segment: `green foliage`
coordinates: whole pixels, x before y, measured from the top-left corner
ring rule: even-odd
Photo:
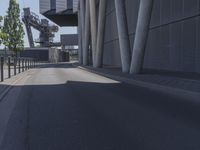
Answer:
[[[7,35],[2,31],[2,27],[3,28],[1,23],[3,19],[2,15],[1,17],[0,15],[0,46],[2,44],[2,40],[3,42],[7,37]]]
[[[16,54],[16,53],[24,48],[24,40],[23,42],[24,32],[23,25],[20,19],[20,11],[19,4],[15,1],[17,0],[10,0],[9,7],[7,13],[7,14],[4,18],[4,25],[2,30],[4,34],[3,43],[8,49],[12,51]]]
[[[3,18],[2,17],[1,15],[0,18],[0,44],[1,46],[2,37],[2,33],[1,28],[2,30],[1,22]]]
[[[1,23],[3,19],[2,15],[1,17],[0,15],[0,45],[1,45],[3,38],[2,28]]]

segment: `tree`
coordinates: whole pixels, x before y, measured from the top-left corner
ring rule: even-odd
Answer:
[[[1,17],[0,15],[0,45],[3,43],[1,42],[5,40],[7,36],[2,30],[3,27],[2,27],[1,23],[3,19],[2,15]]]
[[[2,38],[3,38],[2,35],[2,30],[1,32],[2,27],[1,24],[0,25],[0,44],[1,46]],[[1,23],[2,19],[3,19],[1,15],[0,17],[0,23]]]
[[[1,23],[3,19],[3,18],[4,17],[0,16],[0,46],[4,37],[3,35],[4,35],[2,32],[2,28]]]
[[[20,11],[19,4],[15,1],[17,0],[10,0],[9,4],[9,8],[8,9],[7,14],[4,18],[4,24],[2,32],[6,35],[3,40],[3,44],[16,55],[19,51],[23,50],[24,46],[24,42],[23,38],[24,36],[24,32],[23,25],[20,19]]]

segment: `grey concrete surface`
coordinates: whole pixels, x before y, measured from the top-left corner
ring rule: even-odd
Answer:
[[[98,68],[99,68],[103,66],[103,57],[104,38],[106,19],[106,14],[107,0],[101,0],[99,3],[98,21],[97,34],[96,51],[96,58],[95,67]]]
[[[130,71],[131,58],[131,54],[130,41],[128,33],[128,27],[126,15],[126,10],[125,1],[123,0],[115,0],[116,17],[117,23],[118,33],[120,49],[121,62],[122,66],[122,72],[127,73]]]
[[[82,64],[83,60],[82,62],[83,57],[82,54],[83,50],[82,37],[82,27],[80,9],[78,11],[78,25],[77,29],[78,33],[78,39],[79,45],[78,43],[79,47],[78,51],[79,55],[78,53],[79,63]]]
[[[89,52],[90,36],[90,32],[91,34],[90,29],[90,15],[89,4],[89,0],[84,0],[86,1],[85,8],[85,18],[84,16],[85,23],[84,28],[85,26],[84,33],[85,33],[84,36],[84,41],[85,39],[83,46],[84,44],[83,51],[83,63],[84,65],[88,65],[89,63]]]
[[[145,55],[145,51],[147,43],[151,18],[152,13],[153,5],[154,0],[141,0],[138,14],[138,20],[137,22],[135,36],[133,49],[132,53],[132,57],[130,71],[131,74],[138,74],[142,72],[144,60]]]
[[[97,38],[97,18],[98,20],[97,15],[96,0],[89,0],[90,8],[89,6],[90,12],[90,16],[91,22],[90,20],[91,34],[91,44],[92,54],[92,58],[93,66],[95,66],[94,64],[96,60],[96,44],[97,40],[96,42]]]
[[[12,111],[9,118],[3,139],[0,146],[0,150],[67,150],[128,150],[132,149],[139,150],[179,150],[198,150],[200,146],[199,142],[200,136],[200,119],[199,121],[200,107],[199,102],[195,102],[188,100],[183,100],[166,94],[160,93],[140,87],[122,83],[85,71],[73,67],[69,64],[45,65],[40,68],[29,71],[24,79],[14,86],[3,102],[9,102],[13,105],[7,105]],[[2,114],[7,115],[0,112],[0,121],[4,117]],[[3,103],[0,103],[1,108]]]

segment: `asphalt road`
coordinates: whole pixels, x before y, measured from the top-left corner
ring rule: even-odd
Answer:
[[[48,66],[30,71],[25,78],[10,91],[4,101],[16,101],[6,129],[4,138],[0,146],[0,150],[199,150],[200,148],[200,103],[189,100],[185,100],[162,93],[160,93],[135,86],[122,83],[72,67],[70,64],[57,64]]]

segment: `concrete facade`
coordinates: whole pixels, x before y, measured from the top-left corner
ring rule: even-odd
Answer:
[[[61,34],[60,36],[61,44],[64,46],[78,46],[78,34]]]
[[[26,48],[25,50],[20,52],[20,57],[32,58],[36,59],[40,61],[49,61],[49,48]]]
[[[200,73],[200,43],[199,45],[200,37],[200,0],[154,0],[153,8],[151,18],[148,34],[143,65],[143,68],[148,69],[164,70],[186,72],[193,72]],[[107,0],[106,3],[107,7],[106,10],[105,31],[101,32],[104,36],[103,47],[101,44],[103,55],[103,65],[107,65],[119,67],[122,67],[122,64],[120,51],[119,36],[118,32],[117,23],[115,4],[115,0]],[[128,33],[131,50],[132,52],[133,48],[138,18],[139,5],[142,0],[124,0],[125,4],[126,17],[127,21],[128,29]],[[73,6],[74,10],[72,11],[76,14],[78,9],[80,11],[80,2],[83,2],[83,0],[73,0]],[[99,21],[99,16],[101,16],[99,9],[99,5],[101,1],[97,0],[96,8],[97,24],[97,30],[98,28]],[[84,10],[81,14],[81,11],[80,13],[82,24],[82,37],[83,37],[85,28],[83,29],[85,18]],[[64,20],[68,20],[60,17],[63,15],[58,15],[53,19]],[[86,43],[84,38],[82,38],[82,47]],[[97,33],[97,37],[99,36]],[[44,1],[46,0],[39,0]]]
[[[77,2],[73,0],[39,0],[39,5],[40,3],[39,9],[40,7],[40,13],[55,23],[60,26],[77,26],[78,24],[78,18],[76,10],[74,13],[74,9],[78,8],[77,7]]]
[[[154,69],[175,71],[194,72],[200,73],[200,43],[199,45],[200,37],[200,4],[200,0],[154,0],[153,10],[149,34],[146,49],[144,63],[143,67],[149,69]],[[117,29],[116,14],[115,9],[114,0],[109,0],[107,5],[108,5],[106,14],[106,23],[104,47],[104,64],[108,65],[116,66],[121,67],[120,53]],[[140,0],[126,0],[126,10],[131,49],[133,49],[133,44],[137,21]]]

